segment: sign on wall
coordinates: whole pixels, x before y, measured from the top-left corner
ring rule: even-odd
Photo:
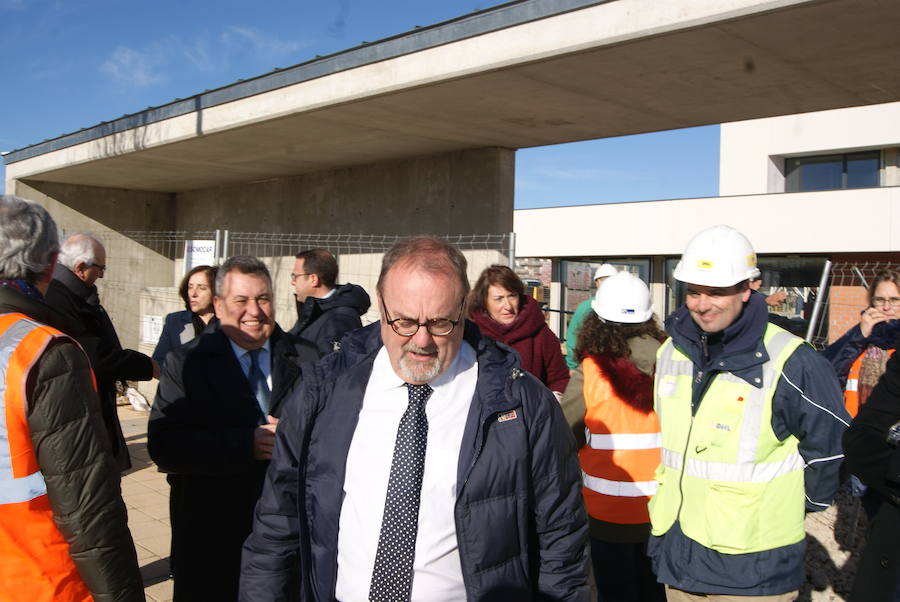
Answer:
[[[216,246],[214,240],[185,240],[185,267],[184,272],[185,274],[195,267],[202,265],[215,265],[216,253],[215,254]]]

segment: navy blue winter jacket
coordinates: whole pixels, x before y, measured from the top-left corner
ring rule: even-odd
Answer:
[[[773,396],[771,426],[777,437],[782,440],[793,434],[799,441],[798,451],[806,462],[805,477],[806,509],[811,512],[828,508],[839,483],[839,470],[842,458],[841,437],[850,419],[843,405],[842,394],[830,364],[809,345],[802,345],[787,359]],[[650,538],[649,551],[659,581],[685,591],[708,594],[747,596],[778,595],[798,589],[803,582],[805,541],[756,553],[730,555],[719,553],[684,536],[678,521],[663,536]],[[761,386],[762,364],[769,359],[762,340],[767,324],[767,308],[762,295],[751,295],[737,320],[720,333],[704,334],[696,326],[686,307],[682,306],[666,319],[666,328],[675,346],[689,357],[694,365],[693,405],[695,414],[711,381],[719,371],[725,370],[755,386]]]
[[[581,493],[580,472],[574,440],[554,396],[531,375],[518,368],[518,356],[507,347],[480,336],[475,325],[466,322],[465,338],[476,351],[479,375],[465,430],[458,464],[455,518],[462,572],[468,600],[588,600],[586,542],[587,524]],[[341,349],[304,372],[301,389],[289,400],[278,426],[275,451],[256,512],[253,532],[244,545],[240,600],[331,600],[334,596],[337,572],[337,546],[346,458],[375,356],[382,346],[379,322],[347,335]]]
[[[370,297],[362,287],[350,283],[336,286],[332,295],[326,298],[307,297],[303,303],[297,301],[298,320],[290,330],[290,334],[303,338],[315,344],[322,356],[334,351],[337,343],[349,332],[362,326],[360,317],[367,312],[370,306]]]

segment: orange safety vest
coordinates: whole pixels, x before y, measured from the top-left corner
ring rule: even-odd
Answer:
[[[852,363],[848,373],[844,393],[845,407],[850,415],[855,418],[859,410],[860,405],[859,390],[859,379],[862,363],[868,347]],[[895,349],[887,349],[888,358],[894,353]]]
[[[584,497],[588,514],[595,519],[620,524],[637,524],[650,522],[647,503],[658,487],[653,475],[661,461],[661,441],[659,420],[655,412],[644,413],[634,408],[619,397],[594,358],[586,357],[582,363],[584,375],[585,423],[586,442],[579,453],[582,470]]]
[[[33,321],[22,313],[0,314],[0,374],[6,373],[0,384],[0,514],[0,601],[55,602],[80,602],[94,600],[78,573],[70,554],[68,545],[54,521],[45,483],[36,458],[26,417],[27,410],[26,385],[28,374],[51,342],[65,335],[57,330]]]

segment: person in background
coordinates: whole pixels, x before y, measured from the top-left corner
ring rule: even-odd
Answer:
[[[582,470],[584,500],[589,517],[589,531],[593,572],[600,602],[660,602],[665,600],[664,588],[659,584],[651,568],[647,552],[650,524],[647,503],[656,488],[654,474],[660,462],[660,438],[658,417],[653,410],[653,374],[656,352],[665,336],[656,323],[647,285],[639,278],[627,272],[620,272],[608,278],[592,302],[592,311],[583,322],[577,347],[578,367],[574,372],[562,400],[562,408],[581,446],[579,454]]]
[[[861,556],[851,592],[848,598],[849,602],[897,602],[900,598],[900,488],[900,357],[895,354],[888,362],[882,377],[844,435],[843,442],[847,468],[868,487],[867,496],[876,496],[879,503],[870,509],[867,543]]]
[[[83,602],[104,601],[138,602],[144,600],[142,581],[119,485],[119,472],[102,428],[101,412],[89,360],[77,343],[60,330],[66,319],[43,302],[56,262],[59,246],[56,223],[42,206],[15,196],[0,196],[0,401],[2,405],[0,428],[0,600]]]
[[[538,303],[532,298],[525,296],[523,283],[513,270],[505,266],[495,265],[485,269],[480,276],[470,294],[468,307],[470,319],[476,323],[484,335],[510,346],[520,354],[523,368],[535,376],[560,398],[569,380],[569,374],[562,355],[560,341],[548,328]]]
[[[576,347],[578,339],[578,333],[583,320],[591,313],[592,297],[580,302],[569,321],[566,333],[566,365],[569,370],[575,370],[578,366],[578,362],[576,354]],[[605,279],[617,273],[616,268],[610,264],[604,263],[596,269],[594,276],[594,283],[597,290],[599,289]]]
[[[46,303],[64,315],[76,330],[67,333],[79,342],[89,357],[97,382],[104,422],[114,455],[122,471],[129,470],[131,463],[116,409],[117,381],[137,380],[142,381],[160,377],[160,365],[143,353],[130,349],[123,349],[113,324],[100,302],[96,281],[105,276],[107,259],[106,249],[95,237],[82,233],[76,233],[67,238],[60,249],[59,262],[45,297]]]
[[[765,297],[766,304],[770,307],[775,307],[784,302],[787,297],[787,293],[784,291],[776,291]],[[754,275],[750,277],[748,285],[751,290],[758,292],[762,286],[763,282],[761,270],[757,269]]]
[[[185,303],[185,310],[171,313],[166,316],[161,336],[152,355],[153,360],[162,366],[166,357],[170,351],[198,337],[215,317],[213,302],[215,282],[217,267],[203,265],[192,268],[182,280],[179,289],[179,295]]]
[[[336,284],[338,276],[338,263],[333,254],[325,249],[310,249],[297,254],[291,280],[295,295],[298,318],[290,333],[313,342],[322,355],[336,351],[344,334],[362,326],[360,317],[370,308],[370,298],[362,287],[350,283],[341,285]]]
[[[865,403],[872,389],[884,372],[888,359],[894,352],[900,332],[900,272],[893,270],[881,270],[875,277],[868,290],[868,306],[860,313],[860,322],[822,352],[831,363],[844,389],[845,406],[852,417],[856,415],[860,406]]]

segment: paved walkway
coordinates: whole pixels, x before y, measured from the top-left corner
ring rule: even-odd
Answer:
[[[135,545],[137,556],[144,582],[147,600],[151,602],[170,602],[173,596],[173,582],[168,576],[168,560],[170,548],[169,487],[164,475],[158,472],[148,454],[146,444],[146,434],[149,412],[136,412],[129,406],[119,406],[118,413],[133,465],[132,469],[122,477],[122,491],[129,515],[129,525]]]

